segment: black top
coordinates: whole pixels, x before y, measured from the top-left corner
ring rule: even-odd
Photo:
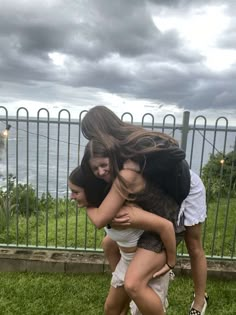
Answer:
[[[133,160],[140,165],[141,172],[145,179],[168,194],[180,205],[190,192],[190,173],[189,166],[185,158],[185,152],[176,145],[170,144],[163,141],[157,141],[163,143],[163,148],[159,151],[148,153],[144,156],[138,156]],[[109,191],[110,185],[105,182],[101,179],[96,178],[92,173],[86,161],[85,155],[82,160],[81,167],[86,175],[88,176],[87,185],[85,185],[85,191],[88,201],[94,205],[99,206]],[[124,162],[121,157],[118,161],[121,170]]]
[[[179,206],[189,193],[190,189],[190,173],[189,166],[185,158],[185,152],[177,146],[171,146],[169,148],[147,154],[142,159],[142,161],[139,161],[140,165],[143,170],[143,175],[146,180],[152,182],[158,186],[175,199]]]

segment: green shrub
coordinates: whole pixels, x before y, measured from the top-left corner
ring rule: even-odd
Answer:
[[[233,151],[229,153],[224,157],[220,152],[214,155],[212,154],[208,162],[203,169],[202,179],[207,190],[207,194],[208,200],[213,200],[219,196],[224,197],[236,197],[236,155]]]
[[[2,213],[7,211],[9,216],[11,216],[15,214],[29,217],[39,211],[44,211],[51,208],[55,206],[55,199],[49,194],[51,193],[46,194],[44,193],[39,197],[36,196],[36,192],[31,184],[24,184],[18,183],[17,186],[15,182],[15,178],[11,173],[8,178],[8,187],[2,187],[0,190],[0,196],[1,200],[0,202],[0,206],[3,210]]]
[[[74,203],[66,198],[55,199],[49,194],[43,194],[38,199],[34,188],[30,185],[20,184],[16,185],[14,177],[10,175],[8,181],[8,190],[4,189],[0,189],[0,243],[24,244],[36,246],[57,246],[79,248],[100,248],[102,239],[104,235],[103,230],[98,231],[89,220],[84,209],[78,209]]]

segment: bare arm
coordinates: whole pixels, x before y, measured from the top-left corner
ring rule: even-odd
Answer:
[[[119,180],[116,178],[108,194],[102,203],[99,208],[88,208],[87,213],[89,217],[92,222],[97,228],[101,228],[105,226],[112,221],[113,217],[115,217],[118,212],[123,205],[125,201],[127,196],[120,194],[117,187],[119,187]],[[135,187],[135,190],[140,190],[140,188],[143,184],[143,179],[140,175],[135,172],[131,170],[122,170],[120,173],[126,182],[129,188],[132,190],[132,187]]]
[[[176,260],[176,245],[175,232],[173,224],[168,220],[164,218],[149,212],[143,210],[134,205],[126,205],[128,206],[123,206],[118,215],[121,219],[117,218],[112,221],[112,227],[119,227],[124,225],[118,223],[123,221],[123,214],[126,214],[126,221],[129,216],[129,222],[125,224],[130,226],[129,227],[152,231],[160,235],[166,250],[167,258],[167,263],[171,266],[175,266]]]

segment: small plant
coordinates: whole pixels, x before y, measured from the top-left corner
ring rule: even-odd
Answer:
[[[46,194],[44,193],[38,198],[35,190],[31,184],[24,184],[20,183],[16,184],[15,177],[11,174],[10,174],[7,182],[7,186],[0,188],[0,208],[1,208],[8,212],[10,216],[15,214],[29,217],[37,211],[42,212],[55,206],[55,200],[50,193]]]
[[[202,178],[206,188],[207,188],[207,195],[209,200],[214,200],[218,196],[225,197],[229,196],[230,197],[236,197],[236,155],[234,151],[233,151],[224,156],[220,152],[215,155],[212,154],[207,164],[204,166]]]
[[[14,177],[13,175],[9,175],[8,184],[8,190],[6,187],[2,187],[0,190],[0,232],[2,232],[5,228],[13,214],[14,213],[15,205],[12,201],[10,195],[10,191],[11,193],[13,186],[14,188]]]
[[[4,187],[0,190],[1,202],[1,207],[6,211],[7,211],[9,216],[12,216],[14,214],[28,215],[30,216],[34,211],[35,207],[35,203],[36,197],[34,188],[31,185],[21,184],[16,185],[15,180],[15,178],[11,173],[8,178],[7,185],[8,186]]]

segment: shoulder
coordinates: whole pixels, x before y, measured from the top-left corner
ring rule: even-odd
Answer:
[[[119,173],[119,174],[126,182],[131,183],[135,180],[140,178],[141,176],[140,174],[133,170],[129,169],[122,169]]]
[[[127,169],[120,171],[119,175],[125,183],[125,184],[128,189],[130,193],[136,193],[143,190],[145,186],[145,181],[142,175],[132,170],[125,170]]]

